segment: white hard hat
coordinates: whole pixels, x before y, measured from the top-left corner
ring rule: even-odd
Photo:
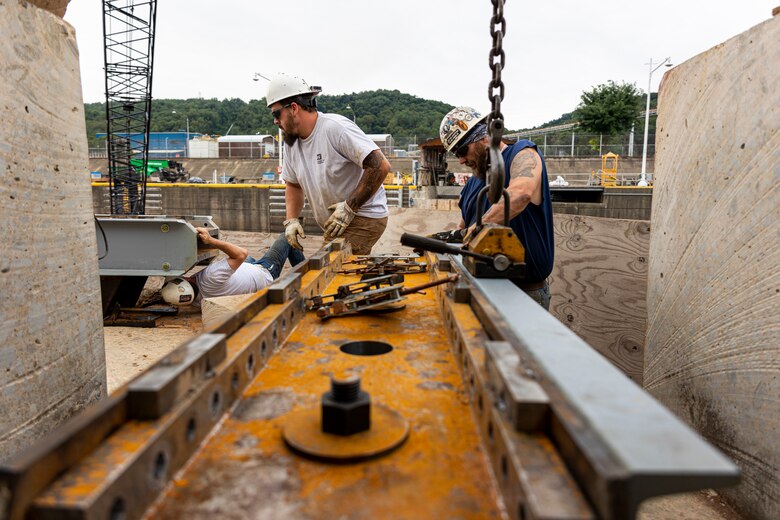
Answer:
[[[161,290],[161,295],[165,302],[172,305],[190,305],[193,301],[195,297],[195,293],[194,289],[190,283],[182,278],[174,278],[166,283]]]
[[[440,124],[440,137],[446,151],[450,152],[454,150],[469,131],[480,122],[484,122],[486,116],[483,116],[473,108],[466,106],[461,106],[453,109],[445,115]]]
[[[268,86],[266,98],[268,108],[275,103],[295,96],[304,95],[308,95],[315,96],[321,92],[321,87],[317,86],[309,86],[307,82],[301,78],[284,74],[279,74],[271,79]]]

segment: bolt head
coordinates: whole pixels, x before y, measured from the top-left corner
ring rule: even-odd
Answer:
[[[365,391],[360,391],[357,400],[349,403],[344,403],[336,401],[333,397],[332,392],[327,392],[322,395],[322,432],[345,436],[368,430],[370,427],[370,397]]]

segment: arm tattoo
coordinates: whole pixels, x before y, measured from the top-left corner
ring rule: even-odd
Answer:
[[[374,150],[364,159],[363,164],[364,171],[358,184],[352,194],[348,197],[346,201],[351,208],[356,211],[375,193],[384,180],[388,171],[386,159],[380,150]]]
[[[381,165],[382,161],[384,157],[380,150],[374,150],[365,158],[362,165],[365,170],[374,169],[378,169]]]
[[[530,178],[534,178],[534,171],[538,164],[537,154],[532,152],[518,155],[512,163],[510,171],[510,178],[513,179],[523,177]]]

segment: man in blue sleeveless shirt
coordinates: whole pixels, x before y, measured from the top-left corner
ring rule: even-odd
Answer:
[[[532,141],[521,140],[511,145],[501,143],[500,148],[505,164],[504,186],[509,194],[509,224],[519,238],[525,249],[527,272],[526,279],[516,284],[545,308],[549,310],[550,294],[547,279],[553,268],[554,248],[552,206],[544,158]],[[440,126],[440,137],[446,150],[455,154],[461,164],[467,165],[474,174],[462,191],[459,203],[463,219],[460,226],[467,229],[475,224],[477,215],[477,195],[485,185],[489,144],[488,131],[484,117],[472,108],[463,106],[451,110],[443,119]],[[489,207],[486,199],[482,219],[486,223],[504,224],[504,203],[503,199]]]

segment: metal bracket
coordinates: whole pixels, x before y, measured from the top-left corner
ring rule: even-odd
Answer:
[[[131,383],[128,388],[128,417],[143,420],[156,419],[168,412],[176,401],[198,383],[210,377],[214,368],[226,358],[226,343],[224,334],[203,334],[179,347]]]
[[[508,342],[485,342],[486,351],[485,364],[487,373],[488,385],[493,394],[495,406],[516,431],[544,431],[549,419],[550,404],[548,396],[537,382],[521,374],[522,368],[518,354]]]
[[[292,272],[287,275],[276,280],[272,285],[268,287],[268,302],[274,304],[280,304],[285,303],[296,296],[301,287],[301,273]]]
[[[315,269],[320,270],[326,268],[330,263],[330,252],[325,250],[321,250],[311,255],[308,260],[310,269]]]

